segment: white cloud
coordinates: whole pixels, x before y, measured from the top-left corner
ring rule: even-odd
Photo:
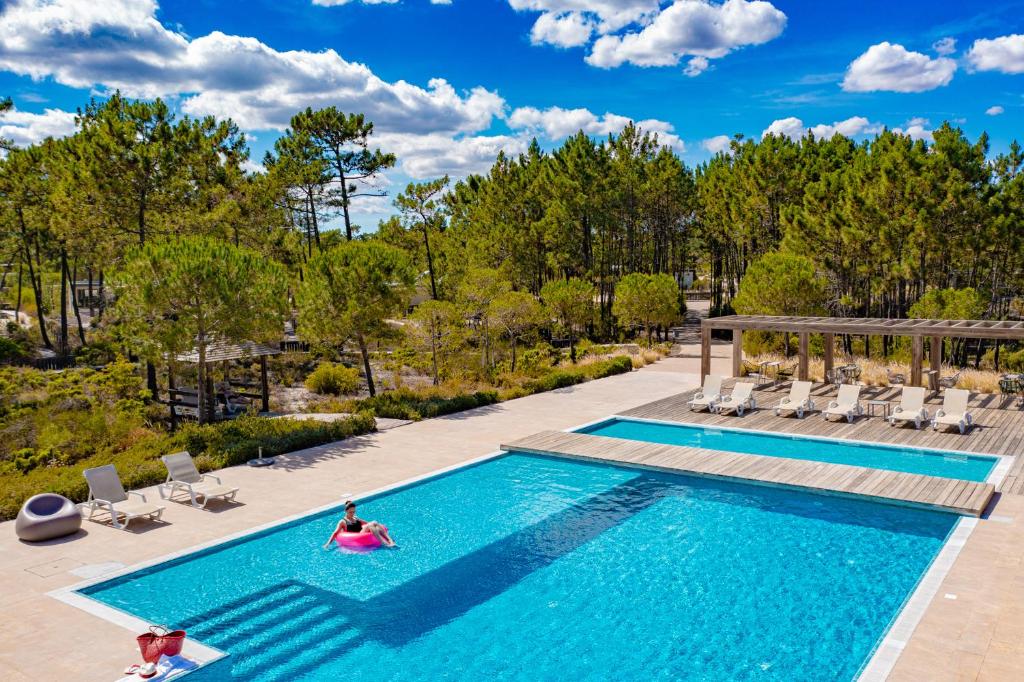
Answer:
[[[684,74],[689,77],[694,77],[699,75],[709,68],[709,61],[706,57],[700,56],[691,57],[684,69]]]
[[[533,44],[550,44],[562,47],[584,46],[596,38],[585,61],[600,68],[612,68],[627,63],[643,66],[676,66],[685,58],[691,57],[683,73],[693,77],[707,69],[709,59],[719,58],[742,46],[759,44],[777,37],[786,26],[787,16],[766,0],[675,0],[670,3],[665,0],[507,0],[514,10],[540,13],[530,33]]]
[[[787,21],[786,15],[771,4],[762,0],[727,0],[722,4],[714,4],[707,0],[678,0],[658,14],[651,22],[638,32],[603,36],[595,42],[586,60],[592,65],[604,68],[611,68],[626,63],[642,66],[675,66],[686,56],[719,58],[742,46],[761,44],[775,38],[782,33]]]
[[[619,30],[633,23],[645,24],[659,12],[660,0],[508,0],[511,7],[518,11],[529,11],[542,13],[536,23],[551,21],[551,16],[563,16],[573,14],[590,22],[598,33],[603,34]]]
[[[58,109],[45,109],[42,114],[30,113],[13,109],[0,114],[0,137],[12,141],[16,146],[23,147],[39,142],[49,137],[58,138],[67,136],[75,132],[75,120],[76,114]]]
[[[975,41],[967,54],[967,61],[974,70],[983,71],[997,71],[1008,74],[1017,74],[1024,73],[1024,34],[1015,34],[989,39],[980,39]]]
[[[915,140],[931,141],[933,138],[933,131],[927,128],[930,122],[927,118],[917,117],[911,119],[902,127],[893,128],[893,132],[899,134],[906,135]]]
[[[502,97],[481,87],[458,93],[444,79],[433,79],[425,88],[402,81],[385,82],[363,64],[347,61],[334,51],[278,51],[253,38],[227,35],[218,31],[193,39],[164,27],[155,17],[156,5],[152,0],[106,0],[99,4],[86,0],[22,0],[8,5],[0,16],[0,68],[36,78],[51,77],[61,84],[79,88],[99,86],[140,97],[185,95],[182,108],[192,114],[230,115],[245,128],[285,128],[291,115],[301,108],[334,105],[350,111],[362,111],[380,127],[416,132],[464,132],[485,130],[505,107]]]
[[[956,51],[956,39],[949,37],[945,37],[938,40],[932,44],[932,49],[938,54],[944,56],[950,55]]]
[[[402,171],[414,179],[434,178],[447,174],[455,178],[463,177],[472,173],[484,173],[492,166],[499,151],[504,151],[508,154],[518,154],[525,151],[529,143],[529,137],[525,135],[473,135],[453,138],[442,134],[429,134],[385,133],[378,136],[380,145],[398,155],[401,161]]]
[[[882,42],[871,47],[849,65],[842,86],[843,90],[851,92],[887,91],[908,93],[925,91],[948,85],[957,69],[956,61],[945,57],[931,58],[921,53],[909,51],[901,45]]]
[[[721,152],[729,151],[732,139],[729,135],[720,135],[706,139],[701,142],[701,145],[704,149],[713,154],[717,154]]]
[[[307,107],[336,106],[345,111],[363,112],[375,125],[375,144],[399,155],[401,170],[412,177],[423,178],[447,173],[455,177],[488,169],[499,149],[514,152],[525,149],[531,135],[540,131],[552,141],[581,129],[598,136],[620,131],[630,118],[610,113],[599,116],[585,110],[518,108],[510,120],[511,134],[489,134],[494,121],[508,118],[508,105],[498,93],[480,86],[459,92],[443,78],[431,79],[424,87],[404,81],[384,81],[363,64],[345,60],[336,51],[279,51],[254,38],[214,32],[194,39],[162,25],[156,17],[157,5],[153,0],[17,0],[0,11],[0,69],[37,78],[49,77],[62,84],[77,88],[118,89],[131,97],[168,97],[177,99],[185,114],[230,117],[247,130],[283,130],[294,113]],[[73,127],[73,114],[48,109],[46,114],[9,114],[4,124],[18,128],[5,136],[26,143]],[[682,149],[682,143],[666,121],[637,121],[644,129],[658,133],[662,142]],[[608,6],[637,4],[632,0],[607,0]],[[601,21],[620,21],[612,11]],[[572,12],[574,0],[562,2]]]
[[[812,126],[806,126],[800,118],[790,117],[774,120],[762,133],[762,138],[770,134],[785,136],[795,140],[801,139],[811,132],[817,139],[828,139],[838,134],[850,137],[866,134],[871,134],[881,131],[882,127],[861,116],[856,116],[829,124],[819,124]]]
[[[993,116],[997,116],[1003,114],[1005,111],[1004,107],[999,105],[995,105],[990,107],[985,111],[986,115]]]
[[[540,133],[552,140],[559,140],[574,134],[580,130],[591,136],[602,136],[618,133],[632,121],[627,117],[608,112],[599,117],[587,109],[581,108],[568,110],[558,107],[552,107],[542,110],[532,107],[522,107],[514,110],[508,118],[508,125],[514,129],[527,131],[533,134]],[[635,121],[637,126],[648,132],[657,133],[660,143],[672,147],[678,152],[683,152],[684,144],[674,131],[674,127],[669,123],[654,119]]]
[[[375,5],[380,4],[394,4],[402,0],[312,0],[312,4],[327,7],[339,6],[359,2],[363,4]],[[447,5],[451,4],[451,0],[430,0],[431,4]]]
[[[584,45],[588,43],[595,28],[591,20],[581,13],[577,12],[570,12],[558,14],[551,12],[545,12],[536,21],[531,31],[531,39],[534,44],[546,43],[562,47],[575,47]]]

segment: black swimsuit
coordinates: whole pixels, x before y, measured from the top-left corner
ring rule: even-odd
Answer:
[[[343,519],[345,526],[345,532],[354,533],[358,533],[362,531],[363,527],[362,522],[358,519],[351,521],[346,520],[348,519]]]

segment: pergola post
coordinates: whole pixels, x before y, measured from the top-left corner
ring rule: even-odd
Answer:
[[[175,407],[173,403],[176,401],[176,395],[174,391],[176,387],[173,365],[168,363],[167,375],[168,385],[168,400],[171,423],[171,430],[174,431],[177,427],[177,417]]]
[[[911,375],[910,380],[910,385],[915,386],[922,386],[923,343],[923,337],[919,335],[913,335],[912,340]]]
[[[711,372],[711,328],[702,322],[701,329],[701,382],[703,383],[704,377],[708,376]]]
[[[798,336],[798,379],[806,382],[809,378],[809,333],[805,332],[800,332]]]
[[[740,377],[742,370],[742,345],[743,331],[740,329],[734,329],[732,333],[733,334],[732,343],[732,377]]]
[[[835,335],[830,333],[823,334],[824,348],[824,378],[827,383],[834,368],[834,351]]]
[[[268,378],[267,357],[261,354],[260,359],[261,393],[262,405],[262,412],[269,412],[269,385]]]
[[[932,370],[941,371],[941,359],[942,337],[934,336],[930,338],[930,369]]]

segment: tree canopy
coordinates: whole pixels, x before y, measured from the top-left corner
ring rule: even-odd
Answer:
[[[287,280],[284,268],[250,249],[207,237],[186,237],[167,241],[153,241],[129,251],[123,266],[114,276],[118,293],[115,311],[120,329],[133,348],[150,360],[156,361],[195,349],[198,355],[200,420],[206,418],[208,410],[205,386],[207,350],[212,343],[278,340],[284,321]]]
[[[356,342],[360,351],[370,394],[376,395],[369,353],[371,340],[389,335],[392,331],[387,320],[401,314],[407,305],[415,279],[415,273],[407,256],[397,248],[380,243],[352,241],[338,245],[314,255],[308,262],[305,277],[298,291],[297,300],[302,329],[309,340],[341,348],[350,339]]]
[[[628,326],[642,325],[646,331],[647,343],[651,344],[653,328],[660,326],[668,327],[679,318],[679,288],[672,276],[663,273],[655,275],[640,273],[631,273],[618,282],[615,289],[615,299],[612,311],[621,324]]]

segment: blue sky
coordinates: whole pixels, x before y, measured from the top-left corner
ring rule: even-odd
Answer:
[[[704,160],[732,134],[760,137],[764,132],[871,135],[885,125],[923,138],[945,119],[960,125],[971,138],[987,130],[996,153],[1024,132],[1024,0],[993,3],[860,0],[856,2],[709,0],[255,0],[235,4],[210,0],[16,0],[0,3],[0,93],[13,97],[17,110],[0,121],[0,133],[22,144],[72,130],[72,112],[89,98],[118,88],[135,97],[162,96],[184,113],[233,116],[250,136],[254,162],[259,160],[296,109],[331,105],[365,113],[378,124],[380,146],[399,154],[400,164],[385,180],[392,195],[410,180],[485,171],[499,149],[516,153],[535,135],[549,148],[579,127],[600,138],[632,119],[659,133],[691,165]],[[390,199],[370,200],[356,207],[357,222],[371,229],[390,209]]]

